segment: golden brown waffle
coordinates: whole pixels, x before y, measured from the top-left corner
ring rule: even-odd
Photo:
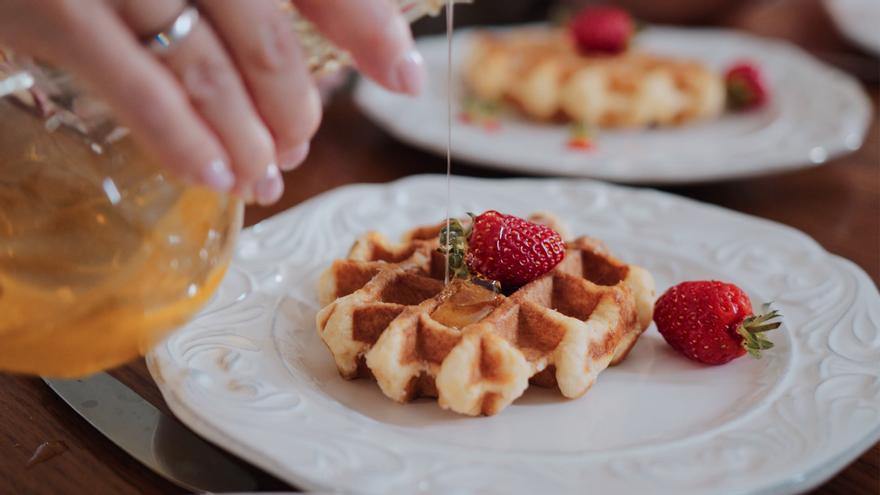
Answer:
[[[719,115],[725,106],[725,87],[721,77],[699,62],[652,55],[633,49],[618,55],[608,56],[584,56],[579,53],[565,30],[532,28],[500,34],[477,33],[472,43],[464,75],[466,86],[478,98],[492,101],[505,100],[511,102],[529,117],[540,120],[561,119],[602,127],[637,127],[678,124]]]
[[[466,415],[495,414],[519,397],[531,382],[541,386],[557,387],[566,398],[577,398],[587,391],[602,370],[623,360],[652,319],[655,283],[647,270],[615,260],[598,242],[583,236],[568,244],[565,258],[553,271],[505,296],[473,282],[458,280],[444,286],[444,257],[437,252],[439,225],[411,230],[400,245],[391,244],[380,234],[370,233],[357,241],[346,259],[336,260],[320,279],[319,296],[323,308],[316,317],[319,334],[333,355],[340,374],[345,378],[374,377],[387,397],[402,403],[422,396],[437,397],[441,407]]]

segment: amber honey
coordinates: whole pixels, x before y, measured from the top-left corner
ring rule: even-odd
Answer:
[[[241,222],[241,208],[238,202],[205,189],[184,187],[165,177],[128,137],[102,147],[64,126],[47,133],[45,120],[8,99],[0,99],[0,371],[75,377],[121,364],[141,354],[170,330],[184,323],[205,303],[220,282],[229,261],[231,247]]]
[[[434,320],[451,327],[460,329],[483,320],[501,303],[497,293],[472,283],[456,283],[454,292],[435,309],[431,315]]]

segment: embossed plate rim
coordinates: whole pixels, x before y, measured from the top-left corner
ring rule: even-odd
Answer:
[[[777,239],[789,244],[797,244],[791,252],[797,254],[802,252],[809,254],[809,261],[822,265],[822,270],[815,273],[853,277],[852,285],[845,288],[852,289],[851,295],[853,300],[852,307],[845,309],[844,315],[867,316],[870,322],[880,321],[875,314],[880,299],[874,286],[863,272],[850,262],[828,253],[809,237],[795,229],[772,222],[655,191],[631,189],[583,180],[557,180],[527,179],[492,180],[455,177],[455,181],[459,190],[485,190],[491,195],[502,195],[509,190],[518,191],[525,187],[566,198],[573,194],[580,202],[565,208],[582,210],[581,203],[594,201],[602,207],[600,203],[610,197],[621,202],[614,206],[626,207],[628,203],[643,203],[649,206],[631,212],[621,211],[620,215],[624,217],[639,215],[641,210],[652,211],[659,208],[679,210],[691,209],[697,217],[709,215],[710,220],[729,218],[730,226],[748,225],[763,232],[778,232]],[[328,484],[335,484],[335,488],[347,488],[341,481],[318,478],[318,474],[308,472],[308,468],[298,465],[298,458],[276,458],[247,443],[258,439],[241,438],[242,432],[260,432],[246,428],[242,418],[232,414],[232,419],[227,418],[226,413],[234,408],[221,397],[214,396],[209,389],[205,397],[195,397],[193,390],[186,387],[186,380],[195,378],[185,365],[175,361],[165,341],[148,358],[148,365],[173,412],[196,431],[231,451],[287,480],[307,488],[326,488]],[[361,200],[367,195],[373,195],[376,205],[408,198],[416,194],[421,198],[428,197],[435,193],[439,196],[442,189],[443,178],[436,176],[411,177],[388,185],[358,185],[341,188],[312,199],[292,210],[266,221],[243,235],[243,241],[236,264],[247,265],[248,243],[262,243],[271,236],[294,243],[298,242],[297,235],[313,236],[318,234],[305,234],[302,227],[308,223],[307,213],[319,209],[333,213],[333,201]],[[800,467],[782,477],[742,481],[736,490],[751,493],[785,493],[806,489],[822,481],[857,455],[862,449],[876,441],[880,435],[880,417],[876,414],[880,404],[880,396],[876,396],[874,389],[870,389],[871,395],[858,396],[865,400],[873,413],[868,421],[862,421],[857,424],[870,424],[874,426],[859,432],[859,441],[850,441],[845,445],[829,444],[818,454],[811,452],[804,453],[804,461],[800,453],[794,457],[801,460]],[[607,470],[642,469],[644,474],[650,474],[649,469],[657,466],[640,466],[640,462],[652,461],[651,455],[640,456],[634,455],[626,458],[584,462],[574,455],[572,459],[550,462],[543,458],[537,460],[539,466],[553,466],[561,472],[565,469],[583,469],[591,472],[600,464]],[[255,292],[260,298],[276,289],[272,285],[273,270],[279,263],[269,252],[268,259],[255,259],[255,265],[248,265],[255,274],[247,276],[260,277],[265,292]],[[417,475],[409,471],[388,479],[386,489],[408,487],[413,491],[419,487],[417,479],[406,478]],[[340,405],[337,414],[346,421],[354,418],[360,426],[369,425],[374,427],[381,424]],[[171,339],[184,339],[199,333],[200,318]],[[818,372],[832,352],[825,346],[825,354],[814,359]],[[492,464],[492,459],[488,459],[483,468],[490,470],[486,476],[497,475],[500,467]],[[290,431],[306,431],[301,428],[316,428],[319,433],[321,425],[310,425],[290,424]],[[840,370],[833,368],[842,362],[836,358],[829,363],[832,378],[840,375]],[[443,477],[431,472],[430,480],[440,486],[436,491],[442,491]],[[274,311],[281,299],[266,296],[265,300],[271,302],[266,307]],[[872,339],[866,356],[873,357],[879,347]],[[257,354],[262,359],[274,360],[279,351]],[[207,403],[202,399],[208,399],[212,410],[210,414],[197,409]],[[673,454],[684,460],[687,449],[675,448]],[[831,333],[832,328],[818,328],[815,335],[820,335],[824,331],[828,337],[835,337]],[[689,485],[689,493],[706,493]],[[283,434],[274,430],[267,441],[276,441],[273,436]],[[261,418],[259,409],[248,410],[254,416]],[[789,390],[796,385],[796,381],[787,381],[786,386]],[[876,382],[878,378],[875,371],[868,375]],[[630,220],[630,226],[642,227],[640,223]],[[860,360],[851,366],[859,367],[864,357],[858,356]],[[700,448],[705,442],[700,440],[692,445]],[[365,437],[357,436],[352,442],[362,442]],[[666,479],[665,483],[682,483],[682,481]],[[461,486],[473,488],[472,480]],[[264,331],[271,338],[271,326]],[[835,395],[829,398],[829,402],[840,399]],[[459,476],[468,476],[467,471],[460,471]],[[825,382],[817,376],[818,385]],[[289,421],[297,421],[292,413]],[[614,484],[604,486],[610,489],[615,488]],[[530,460],[525,454],[518,458]],[[448,465],[454,466],[454,461],[446,461]],[[553,204],[548,204],[547,209],[554,209]],[[302,406],[292,404],[292,410]],[[852,435],[851,430],[846,430],[846,435]],[[288,436],[284,440],[296,441]],[[864,313],[852,310],[861,308]],[[799,434],[804,432],[800,430],[792,430]],[[807,430],[807,434],[819,435]],[[722,432],[718,437],[723,437],[726,432]],[[282,225],[287,225],[288,229],[282,229]],[[261,271],[265,267],[269,267],[266,272]],[[586,211],[593,206],[585,206]],[[274,320],[274,312],[269,318]],[[435,455],[443,455],[442,450]],[[275,362],[274,366],[284,364]],[[776,409],[771,411],[775,417]],[[268,431],[259,433],[269,435]],[[283,258],[288,253],[281,253]],[[380,438],[380,433],[373,440]],[[626,232],[625,225],[621,231]],[[658,238],[656,242],[665,241]],[[800,379],[806,383],[807,378]],[[759,471],[759,475],[767,474]],[[208,373],[212,370],[202,370]],[[819,410],[818,404],[814,409]]]

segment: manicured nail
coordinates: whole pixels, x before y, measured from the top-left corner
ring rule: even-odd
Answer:
[[[427,78],[423,59],[421,54],[417,50],[413,48],[401,57],[394,66],[391,81],[391,85],[393,90],[415,96],[421,92]]]
[[[294,169],[302,163],[308,154],[310,149],[310,143],[306,142],[295,147],[280,153],[278,157],[281,170],[285,171],[289,171]]]
[[[284,187],[283,182],[279,168],[274,164],[270,164],[267,168],[265,175],[255,186],[254,190],[255,194],[255,198],[258,204],[265,206],[272,204],[280,198],[283,192]]]
[[[202,170],[201,175],[201,180],[203,184],[219,192],[227,192],[231,190],[235,182],[235,178],[227,162],[221,159],[217,159],[209,163],[207,167]]]

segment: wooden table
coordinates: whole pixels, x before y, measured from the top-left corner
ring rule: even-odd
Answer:
[[[93,494],[171,494],[183,492],[147,470],[87,425],[38,379],[0,375],[0,494],[88,493]],[[777,176],[717,184],[671,188],[671,192],[785,223],[810,234],[830,251],[850,259],[866,270],[876,283],[880,283],[880,129],[876,116],[862,150],[817,168]],[[313,143],[312,154],[303,167],[287,176],[287,191],[281,202],[272,208],[247,210],[246,223],[251,224],[332,188],[355,182],[385,182],[416,173],[443,173],[445,160],[399,144],[384,134],[356,111],[347,94],[340,94],[327,109],[323,126]],[[817,15],[795,18],[773,1],[761,10],[743,14],[729,23],[758,32],[782,34],[819,50],[836,49],[844,45],[832,33],[827,18]],[[876,445],[815,492],[854,495],[880,493],[880,445]],[[115,375],[160,408],[167,410],[142,361],[114,371]],[[39,444],[60,439],[70,450],[48,461],[27,469],[27,462]],[[455,174],[500,177],[507,175],[456,163]],[[259,474],[265,488],[287,490],[286,485],[264,474]],[[866,86],[876,110],[880,93],[878,85]]]

